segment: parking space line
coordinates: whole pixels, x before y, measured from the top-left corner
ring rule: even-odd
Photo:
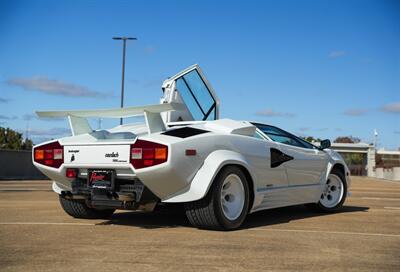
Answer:
[[[386,192],[395,191],[399,191],[400,189],[400,187],[398,187],[392,188],[394,187],[388,188],[384,188],[378,187],[380,188],[369,187],[365,187],[357,188],[359,187],[355,188],[351,187],[351,191],[379,191]]]
[[[361,199],[376,200],[383,200],[396,201],[400,201],[400,198],[388,198],[372,197],[355,197],[353,196],[350,198],[354,199],[356,198]]]
[[[311,233],[332,234],[353,235],[368,236],[372,236],[389,237],[393,237],[400,238],[400,234],[392,234],[372,233],[351,232],[332,231],[328,231],[310,230],[289,229],[280,229],[260,228],[253,228],[255,229],[250,229],[248,230],[255,231],[261,231],[282,232],[288,232],[307,233]]]
[[[384,209],[398,210],[400,210],[400,207],[384,207]]]
[[[374,191],[376,192],[366,191],[358,191],[352,190],[351,192],[354,194],[394,194],[398,195],[396,194],[400,195],[400,192],[380,192]]]
[[[0,192],[18,192],[35,191],[52,191],[51,189],[43,188],[44,189],[40,188],[2,188],[1,187]]]
[[[94,226],[97,224],[91,223],[72,223],[64,222],[66,223],[58,222],[0,222],[0,225],[69,225],[88,226]]]

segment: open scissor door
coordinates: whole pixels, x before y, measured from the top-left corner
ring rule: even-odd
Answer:
[[[198,65],[193,65],[165,81],[163,85],[164,95],[161,102],[164,103],[169,103],[173,102],[185,104],[186,110],[171,112],[166,113],[166,122],[189,121],[194,121],[217,120],[219,117],[219,101],[214,91]]]

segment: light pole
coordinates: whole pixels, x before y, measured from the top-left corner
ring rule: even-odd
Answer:
[[[121,108],[123,108],[124,102],[124,83],[125,65],[126,46],[126,41],[129,40],[137,40],[137,38],[131,37],[113,37],[114,40],[122,40],[123,42],[123,50],[122,69],[122,76],[121,95]],[[120,125],[124,124],[123,123],[123,119],[121,117],[120,119]]]

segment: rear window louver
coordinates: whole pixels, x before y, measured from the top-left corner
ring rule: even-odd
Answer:
[[[199,129],[188,127],[183,127],[185,128],[180,128],[167,131],[162,133],[164,135],[172,136],[181,138],[185,138],[201,134],[209,132],[209,131]]]

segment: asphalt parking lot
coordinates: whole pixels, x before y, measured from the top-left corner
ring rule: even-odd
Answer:
[[[373,179],[353,177],[352,195],[348,199],[342,211],[334,214],[323,214],[312,212],[302,206],[291,207],[259,212],[249,216],[242,230],[227,232],[206,231],[192,228],[186,220],[184,214],[177,210],[145,214],[124,211],[114,214],[111,220],[82,220],[74,219],[66,215],[59,206],[57,195],[51,192],[50,181],[0,181],[0,271],[7,271],[198,271],[285,271],[289,270],[326,271],[400,271],[400,182],[378,181]]]

